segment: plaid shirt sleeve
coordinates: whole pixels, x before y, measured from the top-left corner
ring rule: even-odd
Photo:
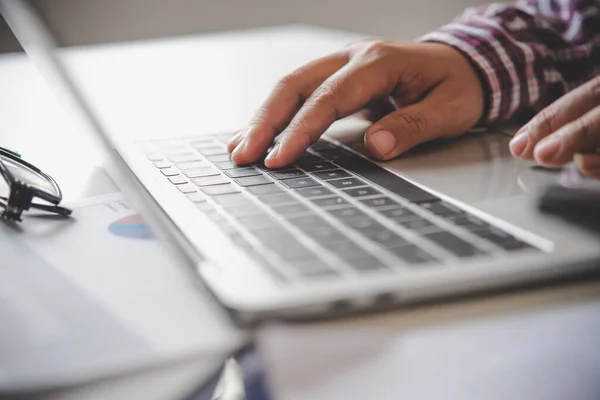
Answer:
[[[420,38],[420,41],[445,43],[455,48],[468,58],[479,74],[486,94],[486,111],[481,123],[492,123],[528,115],[538,111],[571,89],[600,73],[600,0],[521,0],[513,4],[497,3],[468,9],[451,23]]]

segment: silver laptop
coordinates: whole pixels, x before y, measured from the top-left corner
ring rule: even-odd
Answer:
[[[245,322],[268,317],[300,318],[352,312],[523,285],[578,274],[595,268],[600,258],[600,241],[598,237],[556,219],[539,214],[530,194],[549,173],[532,168],[532,164],[512,159],[508,152],[508,135],[498,132],[472,134],[454,141],[425,145],[391,163],[374,163],[366,155],[356,132],[325,136],[285,170],[268,170],[261,164],[241,166],[231,162],[224,146],[231,134],[203,134],[146,141],[141,131],[135,140],[125,140],[108,131],[56,54],[51,36],[24,0],[1,0],[3,13],[28,53],[93,130],[119,166],[116,176],[123,190],[136,201],[155,230],[177,251],[186,257],[184,262],[226,308]]]

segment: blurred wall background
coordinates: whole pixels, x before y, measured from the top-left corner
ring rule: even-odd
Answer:
[[[225,30],[294,23],[312,24],[391,38],[409,40],[447,22],[466,7],[486,2],[480,0],[178,0],[31,0],[51,26],[61,45],[67,46],[141,39]],[[2,20],[0,26],[0,52],[16,51],[20,48]]]

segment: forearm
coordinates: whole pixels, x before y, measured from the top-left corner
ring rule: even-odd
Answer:
[[[418,40],[446,43],[457,49],[469,59],[479,73],[486,94],[487,106],[482,122],[487,123],[505,120],[520,114],[537,111],[574,87],[600,73],[600,2],[596,0],[529,0],[510,4],[497,3],[468,9],[453,22],[423,37]]]

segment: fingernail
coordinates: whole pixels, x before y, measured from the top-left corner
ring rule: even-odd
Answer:
[[[509,143],[509,148],[512,154],[516,157],[518,157],[522,155],[526,147],[528,135],[526,131],[517,134]]]
[[[555,157],[560,148],[560,139],[550,136],[541,142],[535,147],[534,154],[536,159],[540,159],[544,161],[552,161]]]
[[[235,148],[232,152],[232,156],[235,156],[241,153],[244,149],[246,144],[247,138],[244,138]]]
[[[380,157],[385,157],[389,154],[395,149],[396,145],[396,139],[394,135],[390,132],[386,130],[379,130],[369,135],[370,142],[375,148],[379,153]]]
[[[241,135],[244,134],[245,130],[239,130],[228,140],[228,144],[232,144],[239,140],[240,140]]]
[[[277,142],[269,153],[265,159],[265,162],[269,161],[275,158],[277,155],[279,151],[280,146],[279,142]]]

